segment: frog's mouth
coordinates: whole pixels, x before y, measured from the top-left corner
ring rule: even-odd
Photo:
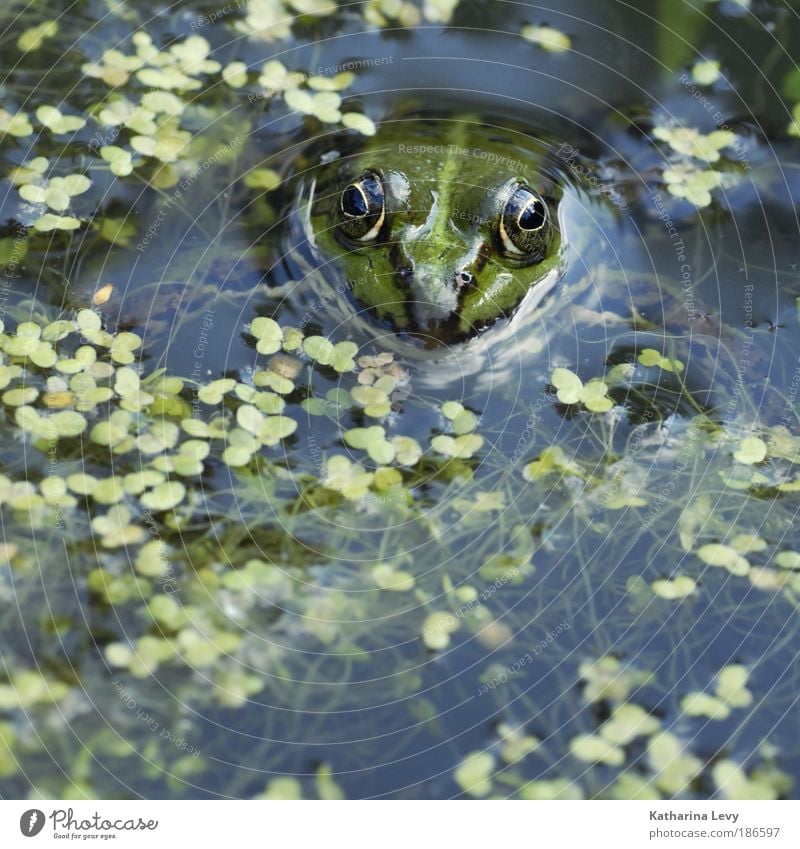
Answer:
[[[407,308],[411,315],[413,325],[424,331],[433,329],[458,313],[462,292],[455,281],[455,275],[448,281],[448,275],[437,269],[424,269],[420,271],[401,269],[398,273],[398,282],[406,287],[409,294],[406,300]]]

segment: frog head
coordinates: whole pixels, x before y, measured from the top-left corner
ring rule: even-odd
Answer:
[[[421,335],[446,342],[467,338],[499,319],[511,315],[529,290],[558,271],[559,259],[558,190],[541,170],[547,149],[524,135],[485,126],[474,120],[428,121],[423,132],[410,136],[407,122],[386,125],[359,150],[320,165],[313,182],[310,217],[313,243],[323,264],[334,266],[354,300],[397,331]]]

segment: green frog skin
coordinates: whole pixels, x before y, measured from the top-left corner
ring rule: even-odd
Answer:
[[[560,190],[545,175],[548,146],[523,133],[486,125],[473,116],[456,119],[387,122],[355,152],[338,152],[314,168],[309,225],[311,244],[323,269],[331,265],[356,302],[399,333],[419,334],[444,342],[464,340],[502,317],[510,316],[526,294],[541,281],[559,275],[561,238],[557,217]]]

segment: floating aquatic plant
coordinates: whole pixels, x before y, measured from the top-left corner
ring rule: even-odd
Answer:
[[[721,76],[720,72],[721,64],[718,60],[705,60],[695,64],[691,70],[692,79],[696,84],[707,86],[713,85]]]
[[[601,380],[597,379],[591,380],[585,385],[577,375],[565,368],[556,367],[551,374],[551,383],[556,389],[556,396],[561,403],[568,404],[576,404],[581,403],[590,411],[599,413],[611,410],[614,405],[612,399],[607,396],[609,386]]]
[[[546,51],[552,53],[557,54],[569,51],[571,48],[571,38],[565,33],[552,27],[527,25],[522,29],[521,34],[523,38],[537,45]]]
[[[104,787],[95,767],[77,761],[66,780],[38,761],[52,738],[63,746],[66,715],[100,763],[123,764],[138,751],[175,795],[218,762],[157,740],[128,707],[131,699],[155,712],[165,682],[185,707],[166,719],[194,731],[193,711],[247,710],[250,700],[295,708],[309,703],[306,659],[326,651],[326,663],[314,673],[339,683],[369,676],[365,663],[375,645],[385,672],[367,685],[382,703],[408,705],[418,726],[434,730],[437,710],[423,673],[399,674],[387,646],[401,646],[410,666],[445,664],[449,648],[470,653],[482,681],[510,687],[490,710],[498,720],[471,754],[451,754],[452,791],[482,798],[666,798],[712,787],[724,798],[774,798],[791,792],[791,781],[772,764],[768,743],[744,760],[734,747],[711,763],[688,729],[756,710],[764,681],[745,661],[700,674],[676,693],[646,647],[654,617],[692,622],[702,605],[727,610],[728,591],[791,606],[800,592],[800,552],[784,531],[799,484],[800,440],[784,427],[707,410],[689,423],[678,413],[639,425],[631,401],[646,403],[664,381],[684,400],[684,355],[645,347],[610,368],[555,369],[535,412],[558,422],[532,425],[511,462],[502,445],[517,423],[493,421],[481,395],[421,397],[417,364],[284,322],[271,299],[244,315],[234,335],[252,348],[252,365],[180,375],[161,369],[153,332],[116,330],[113,318],[122,283],[102,272],[89,286],[88,310],[15,302],[0,336],[0,398],[9,440],[0,491],[6,539],[0,545],[0,595],[11,582],[21,599],[44,580],[63,606],[42,628],[41,672],[10,643],[0,698],[0,777],[24,785],[19,763],[45,796],[88,795]],[[161,40],[141,30],[109,51],[91,47],[79,95],[34,110],[12,89],[0,117],[13,199],[45,206],[23,239],[13,232],[3,238],[3,256],[39,258],[46,241],[66,252],[41,277],[61,293],[92,244],[131,248],[140,229],[119,203],[129,189],[184,210],[181,200],[165,191],[201,167],[243,161],[233,180],[256,195],[279,189],[281,169],[267,167],[242,144],[221,156],[211,130],[224,110],[251,99],[289,125],[318,120],[370,136],[376,124],[347,98],[356,76],[242,61],[210,48],[216,37]],[[531,614],[581,609],[598,640],[613,644],[617,623],[632,635],[606,656],[559,646],[563,692],[582,693],[569,707],[574,726],[559,735],[535,714],[512,670]],[[671,158],[663,177],[669,193],[704,207],[728,176],[706,166],[726,155],[725,137],[671,130],[663,140]],[[220,25],[267,41],[340,11],[331,2],[254,0]],[[265,798],[342,797],[333,763],[294,778],[285,767],[242,785],[240,792]],[[362,6],[374,26],[451,21],[457,3],[379,1]],[[571,49],[568,36],[546,27],[530,27],[522,35],[553,54]],[[57,652],[73,640],[85,647],[80,686]],[[114,731],[89,727],[87,700],[106,708],[111,688]],[[600,621],[572,586],[583,581],[597,605],[614,605],[614,622]],[[87,152],[52,154],[73,133],[95,131]],[[33,51],[61,35],[45,21],[18,48]],[[697,85],[714,85],[720,68],[713,60],[692,69]],[[548,598],[556,574],[579,563],[581,576]],[[634,318],[596,311],[594,325],[625,329]],[[614,570],[596,568],[592,556],[600,545]],[[635,537],[643,545],[632,564],[622,550]],[[543,391],[548,377],[533,368],[526,378]],[[26,732],[21,711],[31,716],[42,740]],[[543,353],[539,339],[521,342],[528,354]],[[57,234],[85,226],[85,240]],[[213,758],[213,739],[193,740]],[[249,118],[229,137],[250,135]],[[458,566],[469,550],[469,575]]]

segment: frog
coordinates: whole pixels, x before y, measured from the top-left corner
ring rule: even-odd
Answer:
[[[354,143],[352,137],[338,142],[305,166],[307,193],[305,232],[319,268],[340,278],[339,292],[345,291],[359,310],[363,310],[396,333],[448,344],[469,339],[502,320],[511,318],[529,292],[538,287],[551,288],[563,264],[564,235],[559,220],[560,189],[555,168],[549,167],[553,143],[532,134],[472,115],[383,121],[374,135]]]

